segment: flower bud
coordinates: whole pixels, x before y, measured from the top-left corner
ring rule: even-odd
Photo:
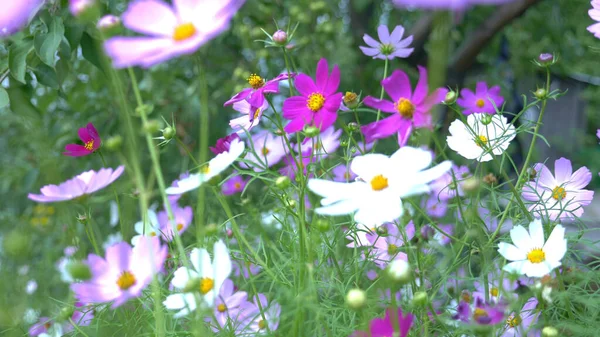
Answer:
[[[344,148],[348,146],[349,142],[347,139],[345,139],[341,141],[340,144],[341,147]]]
[[[294,208],[295,208],[297,204],[295,200],[293,199],[288,199],[287,198],[286,203],[288,207],[293,209]]]
[[[106,33],[110,34],[118,32],[121,26],[121,20],[119,17],[112,15],[106,15],[102,17],[101,17],[96,25],[98,29],[106,34]]]
[[[534,93],[534,95],[537,99],[542,100],[546,99],[548,94],[546,90],[547,89],[542,88],[538,88]]]
[[[552,65],[556,62],[554,55],[549,53],[541,53],[537,58],[536,62],[539,66],[543,66],[546,67]]]
[[[206,235],[211,236],[216,235],[218,231],[218,229],[217,225],[213,223],[210,223],[205,226]]]
[[[66,307],[62,309],[61,310],[57,318],[59,322],[60,321],[66,321],[70,318],[71,318],[74,312],[74,308],[70,307]]]
[[[387,274],[390,278],[392,280],[399,283],[404,284],[410,282],[412,279],[412,274],[411,267],[408,262],[401,259],[395,259],[388,264],[387,269]]]
[[[479,189],[480,183],[479,179],[475,177],[470,177],[466,179],[462,182],[462,184],[463,190],[468,193],[472,193],[477,191]]]
[[[344,105],[348,108],[353,109],[357,108],[360,102],[359,96],[356,93],[352,92],[346,92],[343,98]]]
[[[331,227],[330,223],[328,220],[321,218],[317,218],[314,225],[320,232],[324,232],[322,233],[329,231]]]
[[[349,131],[354,132],[358,131],[360,128],[360,126],[355,122],[349,122],[347,126]]]
[[[116,135],[109,138],[104,141],[103,144],[106,149],[113,152],[120,150],[123,140],[121,136],[120,135]]]
[[[545,337],[558,337],[559,335],[559,333],[557,329],[553,327],[544,327],[542,330],[542,336]]]
[[[449,105],[454,104],[456,101],[458,97],[458,95],[455,91],[451,90],[446,94],[446,95],[443,101],[444,104]]]
[[[232,230],[231,229],[227,229],[226,231],[226,235],[228,238],[232,238],[234,234]]]
[[[498,183],[498,179],[497,178],[493,173],[488,173],[483,179],[484,183],[485,183],[491,186],[495,185]]]
[[[176,134],[176,133],[175,129],[169,126],[166,127],[166,128],[162,130],[163,136],[166,140],[170,140],[174,138]]]
[[[80,261],[71,261],[67,266],[67,270],[73,279],[78,280],[83,280],[81,281],[89,280],[91,277],[91,271],[88,265]]]
[[[486,114],[482,117],[481,122],[483,123],[481,124],[488,125],[492,122],[492,115]]]
[[[275,181],[275,186],[280,189],[284,189],[288,188],[291,184],[290,178],[286,176],[279,176]]]
[[[356,310],[360,309],[364,307],[366,303],[366,294],[363,290],[356,288],[352,289],[347,293],[346,298],[346,302],[349,307]]]
[[[535,180],[537,176],[537,172],[534,168],[530,167],[531,168],[528,168],[526,172],[527,172],[527,177],[528,175],[529,180]]]
[[[161,128],[161,123],[160,121],[155,119],[150,119],[152,120],[149,120],[144,124],[143,129],[146,133],[153,134],[157,133]]]
[[[414,294],[412,301],[412,304],[415,306],[425,306],[429,301],[428,294],[422,291],[419,291],[415,293]]]
[[[320,132],[319,128],[313,126],[309,126],[304,129],[304,133],[305,133],[307,137],[315,137],[320,134]]]
[[[286,32],[282,30],[277,30],[272,36],[272,38],[275,43],[279,45],[285,45],[285,44],[287,41],[288,37]]]
[[[424,225],[420,230],[420,233],[423,240],[428,241],[432,239],[435,235],[435,231],[432,227],[428,225]]]
[[[76,218],[78,222],[84,225],[87,225],[89,220],[88,216],[85,214],[78,214],[77,218]]]
[[[386,226],[380,226],[375,229],[376,233],[380,236],[386,236],[388,235],[388,231]]]

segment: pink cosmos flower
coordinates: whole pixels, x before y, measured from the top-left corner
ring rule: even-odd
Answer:
[[[249,279],[250,275],[257,275],[262,269],[261,267],[249,261],[248,260],[245,264],[241,256],[237,255],[237,261],[233,265],[233,272],[236,277],[242,277],[245,279]]]
[[[94,153],[101,145],[101,140],[97,131],[92,123],[88,123],[85,128],[80,128],[78,132],[79,138],[85,145],[71,144],[66,144],[65,149],[64,155],[71,156],[75,157],[84,156]]]
[[[73,324],[69,321],[57,322],[48,317],[40,317],[37,323],[30,328],[28,332],[30,336],[37,336],[42,335],[46,336],[51,335],[51,336],[67,334],[74,330]],[[90,308],[86,307],[80,302],[74,303],[75,309],[70,319],[79,326],[89,326],[94,318],[94,311]]]
[[[209,147],[209,148],[213,153],[217,155],[224,152],[228,152],[230,148],[231,143],[235,140],[240,140],[240,138],[238,134],[234,133],[225,137],[218,139],[215,145],[215,147]]]
[[[342,164],[339,165],[332,169],[332,172],[334,176],[333,181],[345,182],[349,182],[353,181],[356,177],[355,173],[349,169],[349,166]]]
[[[20,0],[18,1],[3,1],[2,5],[2,9],[0,12],[0,38],[7,37],[16,33],[29,23],[37,13],[46,0]]]
[[[53,202],[71,200],[84,195],[90,194],[106,187],[120,177],[124,170],[124,166],[120,165],[116,170],[109,168],[102,168],[97,172],[92,170],[82,173],[71,179],[58,185],[47,185],[41,188],[41,194],[28,194],[28,198],[37,202]]]
[[[592,25],[588,26],[587,29],[589,32],[593,33],[596,38],[600,38],[600,0],[592,0],[590,4],[594,7],[588,11],[589,16],[595,21],[598,21]]]
[[[133,248],[126,242],[121,242],[107,248],[105,259],[93,254],[88,255],[87,263],[91,271],[92,276],[90,280],[80,283],[74,283],[70,287],[80,301],[87,303],[96,303],[113,302],[112,309],[117,308],[132,298],[139,297],[145,287],[149,284],[156,273],[161,272],[169,248],[165,245],[161,246],[158,237],[142,237]]]
[[[257,107],[252,105],[246,100],[242,100],[233,104],[233,109],[243,114],[245,116],[240,117],[230,120],[229,125],[240,134],[250,130],[254,127],[259,124],[260,118],[264,112],[268,107],[268,103],[265,99],[262,105]]]
[[[538,300],[534,297],[530,297],[519,312],[515,312],[510,315],[507,320],[502,334],[498,335],[500,337],[537,337],[541,336],[540,330],[529,328],[537,322],[541,312],[536,310]]]
[[[590,170],[585,167],[583,167],[573,173],[571,161],[565,158],[561,158],[555,161],[555,177],[544,164],[538,163],[533,166],[537,176],[531,181],[526,184],[523,189],[522,195],[525,200],[533,202],[529,209],[536,217],[548,216],[551,220],[562,219],[570,219],[581,216],[584,212],[582,207],[590,204],[595,192],[584,189],[590,182],[592,177]]]
[[[295,157],[288,154],[283,159],[283,163],[285,166],[278,171],[282,175],[288,176],[291,180],[295,180],[297,174],[299,170],[298,164]],[[308,173],[307,168],[309,164],[317,162],[317,156],[311,156],[311,152],[302,152],[302,159],[298,162],[302,170],[302,174],[309,178],[314,177],[314,172]]]
[[[180,235],[187,230],[187,229],[192,222],[193,216],[193,212],[192,207],[188,206],[183,208],[175,203],[171,203],[171,207],[173,214],[175,227]],[[162,233],[165,240],[170,242],[174,239],[174,235],[173,226],[169,222],[167,211],[163,210],[158,213],[157,215],[160,231]]]
[[[405,316],[399,308],[396,310],[391,308],[386,310],[385,318],[382,319],[378,318],[373,319],[370,324],[370,328],[368,332],[358,331],[354,332],[350,337],[386,337],[391,336],[406,337],[412,325],[414,317],[410,313]],[[396,322],[398,323],[399,331],[395,330]],[[393,320],[391,316],[395,316]]]
[[[506,307],[504,304],[492,304],[486,303],[480,298],[476,298],[474,307],[472,307],[470,303],[463,301],[460,302],[457,309],[457,313],[453,318],[461,321],[465,323],[484,325],[494,325],[504,320]]]
[[[386,138],[397,132],[400,146],[404,146],[407,142],[413,128],[432,127],[432,118],[429,112],[432,106],[441,102],[447,93],[447,89],[440,88],[435,90],[432,94],[428,96],[427,70],[424,67],[418,66],[420,77],[413,93],[408,75],[404,72],[400,70],[394,71],[391,76],[381,81],[382,86],[393,101],[381,100],[371,96],[367,96],[363,102],[367,106],[392,114],[391,116],[379,121],[361,127],[361,130],[365,136],[368,143],[378,139]]]
[[[248,317],[250,312],[254,310],[254,306],[247,301],[247,293],[243,291],[235,292],[234,284],[230,279],[226,279],[220,289],[219,295],[215,300],[214,318],[212,320],[211,329],[216,332],[229,328],[238,335],[243,332],[245,327],[243,323]]]
[[[391,260],[398,259],[409,261],[406,253],[400,251],[400,247],[404,246],[405,243],[403,234],[394,223],[387,226],[387,236],[380,237],[377,233],[366,233],[366,238],[373,248],[370,254],[375,264],[384,269]],[[415,233],[414,223],[411,221],[405,227],[406,237],[409,241],[414,237]]]
[[[422,206],[426,211],[429,216],[435,218],[442,218],[446,214],[448,207],[448,202],[437,197],[437,193],[431,193],[427,199],[422,202]]]
[[[451,171],[445,174],[431,183],[430,186],[434,197],[443,200],[449,200],[457,196],[464,196],[463,184],[465,180],[472,176],[467,166],[460,166],[453,165]]]
[[[461,89],[461,97],[456,100],[458,105],[465,109],[463,112],[464,115],[469,115],[475,113],[479,113],[496,114],[496,108],[500,109],[505,100],[500,94],[500,86],[495,86],[488,89],[486,82],[477,82],[475,93],[467,88]]]
[[[254,149],[254,151],[248,151],[248,152],[244,159],[254,164],[252,167],[255,171],[259,172],[263,171],[267,168],[277,164],[284,158],[287,152],[285,143],[283,137],[274,135],[265,130],[265,131],[260,132],[253,136],[251,142],[248,146],[249,149]]]
[[[301,96],[294,96],[286,99],[283,104],[283,117],[292,121],[284,127],[284,131],[290,133],[296,132],[302,130],[305,125],[315,126],[323,130],[333,125],[337,118],[337,112],[342,100],[343,94],[337,91],[340,81],[340,71],[337,65],[334,66],[330,76],[327,59],[323,58],[317,63],[316,78],[316,83],[307,75],[302,73],[297,75],[295,81],[295,87]]]
[[[239,175],[235,175],[226,181],[222,186],[221,190],[223,194],[228,196],[234,194],[241,193],[244,189],[248,181],[244,179]]]
[[[359,47],[365,55],[384,60],[386,59],[391,60],[397,57],[400,58],[405,58],[411,55],[414,49],[415,48],[406,48],[412,43],[413,39],[412,35],[404,39],[403,40],[404,31],[404,27],[400,25],[395,27],[391,34],[390,33],[386,25],[380,25],[378,28],[378,32],[379,42],[366,34],[362,37],[368,47],[361,46]]]
[[[281,312],[281,306],[276,302],[272,301],[270,306],[264,294],[259,293],[254,300],[255,310],[249,316],[251,317],[249,321],[248,328],[249,331],[260,334],[265,334],[268,326],[269,331],[275,331],[278,329]],[[262,307],[262,315],[261,313],[261,309]],[[260,303],[260,306],[257,304]]]
[[[266,81],[260,76],[256,74],[251,74],[247,80],[251,88],[246,88],[241,91],[232,97],[231,99],[224,103],[224,106],[230,105],[245,100],[252,106],[261,107],[265,102],[264,94],[279,93],[279,82],[293,78],[296,74],[292,73],[289,75],[284,73],[268,81]]]
[[[393,0],[394,4],[399,7],[413,7],[425,9],[441,9],[460,10],[464,10],[470,6],[479,4],[486,5],[491,5],[505,3],[513,0]]]
[[[195,52],[198,48],[227,29],[230,21],[245,0],[175,0],[172,7],[160,0],[138,0],[131,3],[126,11],[122,16],[123,25],[128,29],[147,36],[124,37],[122,36],[114,37],[106,41],[104,46],[107,53],[113,61],[113,66],[117,68],[123,68],[137,65],[146,68],[178,56]]]
[[[96,5],[96,1],[94,0],[69,0],[69,9],[72,15],[76,16],[76,17],[83,13],[83,12]]]

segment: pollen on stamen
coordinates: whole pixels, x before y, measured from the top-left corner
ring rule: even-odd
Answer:
[[[84,145],[85,149],[89,151],[92,151],[94,147],[94,140],[91,140],[87,142]]]
[[[195,26],[191,23],[185,23],[176,27],[174,32],[173,35],[173,39],[176,41],[183,41],[190,38],[191,37],[196,34],[196,30]]]
[[[214,280],[210,278],[201,278],[200,281],[199,289],[201,294],[205,295],[209,292],[214,288]]]
[[[404,98],[400,98],[395,104],[396,109],[401,116],[408,119],[412,119],[414,115],[415,109],[416,109],[414,104],[408,99]]]
[[[545,261],[545,252],[540,248],[534,248],[534,249],[530,251],[527,255],[527,259],[532,263],[536,264]]]
[[[227,308],[225,304],[222,303],[217,306],[217,310],[222,313],[228,310],[227,309]]]
[[[475,140],[475,142],[478,147],[482,147],[488,144],[489,141],[487,137],[483,135],[479,135]]]
[[[476,100],[475,105],[479,108],[483,108],[485,106],[485,102],[482,98]]]
[[[554,188],[552,192],[552,196],[555,200],[559,201],[564,199],[565,198],[567,194],[565,189],[562,187],[558,186]]]
[[[388,187],[388,179],[382,175],[378,175],[374,177],[373,177],[371,181],[371,186],[374,191],[380,191]]]
[[[118,286],[121,290],[126,290],[130,288],[134,285],[135,285],[137,281],[135,277],[131,272],[127,271],[123,271],[119,277],[116,282]]]
[[[237,182],[234,184],[235,189],[237,190],[241,189],[241,183]]]
[[[265,83],[261,76],[260,76],[256,74],[251,74],[248,78],[247,80],[249,84],[253,89],[257,89],[261,88],[264,84]]]
[[[176,225],[176,227],[178,231],[181,231],[183,229],[184,225],[180,223]]]
[[[253,116],[253,119],[259,118],[258,117],[261,111],[261,108],[257,108]]]
[[[325,97],[320,93],[313,93],[308,96],[307,105],[308,109],[309,109],[314,112],[318,111],[324,106],[325,102]]]

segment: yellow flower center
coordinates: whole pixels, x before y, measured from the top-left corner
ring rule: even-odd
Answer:
[[[173,39],[176,41],[182,41],[187,39],[191,37],[196,34],[196,29],[194,25],[191,23],[185,23],[176,27],[174,32],[173,35]]]
[[[479,108],[483,108],[485,106],[485,102],[482,98],[476,100],[475,105]]]
[[[397,245],[393,244],[389,244],[388,247],[388,254],[390,255],[394,255],[399,252],[399,247]]]
[[[490,293],[492,297],[498,297],[499,293],[499,289],[494,287],[492,289],[491,287]]]
[[[466,290],[463,290],[461,294],[461,299],[465,302],[469,303],[473,300],[472,299],[470,292]]]
[[[258,118],[259,114],[260,114],[261,110],[260,108],[257,108],[255,112],[253,117],[254,119]]]
[[[204,166],[200,169],[201,173],[206,174],[208,174],[210,172],[210,168],[208,164]]]
[[[521,324],[521,320],[520,316],[516,315],[512,315],[514,316],[510,316],[506,321],[506,323],[508,326],[513,328]]]
[[[475,142],[478,147],[482,147],[488,144],[488,138],[482,134],[475,139]]]
[[[181,231],[184,227],[184,225],[180,223],[176,225],[176,227],[178,231]]]
[[[320,93],[313,93],[308,96],[307,106],[311,111],[316,112],[320,110],[324,105],[325,103],[325,97]]]
[[[395,105],[396,109],[401,116],[408,119],[412,119],[415,111],[415,107],[413,103],[408,99],[404,98],[400,98],[396,104],[395,102]]]
[[[558,186],[554,188],[552,192],[552,196],[554,199],[559,201],[564,199],[565,198],[567,194],[565,189],[562,187]]]
[[[259,330],[260,329],[265,329],[266,327],[266,323],[265,321],[261,319],[258,323]]]
[[[155,237],[157,235],[156,232],[152,231],[154,232],[150,232],[150,236]]]
[[[545,252],[540,248],[535,248],[527,254],[527,258],[531,263],[535,263],[536,264],[545,261]]]
[[[91,151],[93,149],[94,145],[94,140],[91,140],[87,142],[84,145],[85,149],[89,151]]]
[[[269,155],[270,150],[269,149],[265,147],[266,148],[263,148],[261,152],[262,152],[262,154],[266,156],[268,153]]]
[[[213,289],[214,285],[214,280],[210,278],[201,278],[200,281],[199,289],[202,294],[204,295],[211,291]]]
[[[247,80],[251,87],[256,90],[257,89],[261,88],[264,84],[265,83],[264,81],[259,75],[255,74],[251,74],[248,78]]]
[[[222,303],[217,306],[217,310],[222,313],[228,310],[227,309],[227,308],[225,304]]]
[[[473,316],[476,320],[484,317],[488,317],[488,312],[481,308],[476,308],[474,311]]]
[[[128,271],[124,271],[119,277],[116,283],[121,290],[126,290],[130,288],[134,285],[136,284],[136,279],[134,275],[130,272]]]
[[[378,175],[371,179],[371,186],[374,191],[380,191],[388,187],[388,179],[382,175]]]
[[[240,188],[241,190],[241,183],[237,182],[234,184],[234,188],[239,190]]]

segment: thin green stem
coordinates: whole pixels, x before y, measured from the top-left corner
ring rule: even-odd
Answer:
[[[384,71],[382,81],[387,77],[388,65],[389,61],[386,57],[384,65]],[[385,92],[383,85],[381,87],[380,95],[379,99],[382,100]],[[379,109],[377,109],[377,116],[376,121],[379,121],[380,119],[381,110]]]
[[[199,162],[203,163],[207,162],[209,141],[209,124],[210,120],[208,102],[209,97],[204,68],[201,66],[199,56],[197,59],[197,70],[199,78],[200,90],[200,102],[201,106],[200,117],[200,121],[199,130],[200,128],[199,141],[200,146],[199,153]],[[206,187],[204,183],[198,188],[196,227],[196,238],[198,243],[202,245],[205,227],[205,211]]]

